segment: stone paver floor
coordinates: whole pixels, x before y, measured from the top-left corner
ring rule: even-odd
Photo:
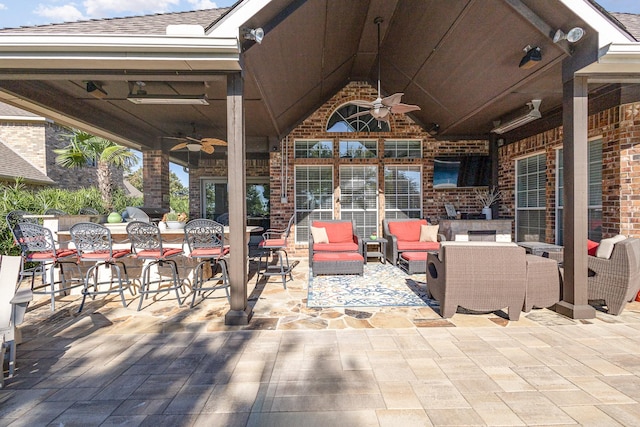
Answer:
[[[179,308],[173,296],[160,294],[137,313],[137,297],[132,297],[128,308],[123,308],[116,295],[88,302],[80,316],[76,312],[80,301],[76,294],[59,298],[53,313],[46,299],[33,302],[22,329],[23,342],[18,348],[18,374],[0,390],[0,425],[48,425],[259,426],[321,426],[339,423],[344,426],[563,425],[640,425],[640,303],[630,303],[621,316],[612,316],[599,311],[595,320],[579,321],[562,317],[547,309],[523,313],[518,322],[509,322],[504,313],[460,314],[444,320],[431,308],[329,309],[307,309],[305,303],[308,266],[301,258],[285,291],[277,277],[256,287],[253,275],[248,288],[254,314],[249,326],[224,326],[224,315],[228,308],[222,291],[189,310],[188,303]]]

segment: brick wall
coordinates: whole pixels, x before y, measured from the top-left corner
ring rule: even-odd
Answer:
[[[148,207],[163,208],[167,209],[170,207],[169,154],[161,152],[163,150],[143,150],[143,180],[144,206]]]
[[[602,188],[603,198],[603,221],[602,230],[603,238],[618,234],[640,237],[640,102],[615,107],[590,115],[588,119],[588,138],[602,138],[603,152]],[[545,153],[547,166],[546,177],[546,241],[551,243],[555,242],[556,172],[556,149],[562,147],[562,126],[499,148],[499,186],[504,195],[500,212],[502,216],[515,217],[515,159],[534,154]]]
[[[271,226],[275,228],[283,228],[294,212],[294,165],[312,165],[325,164],[332,165],[334,169],[334,197],[338,197],[339,187],[339,166],[346,164],[356,164],[376,165],[378,169],[380,224],[384,216],[384,165],[419,165],[422,169],[423,216],[436,220],[445,215],[444,203],[452,203],[462,212],[480,212],[482,207],[477,201],[472,188],[446,189],[434,189],[432,184],[433,180],[433,158],[439,155],[476,154],[488,154],[488,141],[437,141],[406,115],[392,115],[390,123],[392,132],[368,133],[327,133],[326,128],[329,118],[339,107],[353,100],[377,98],[377,89],[364,82],[351,82],[302,122],[281,142],[279,151],[271,153],[270,165],[271,187]],[[329,139],[334,141],[336,151],[339,139],[359,139],[377,139],[379,156],[373,159],[340,159],[335,153],[333,159],[294,159],[294,140],[299,139]],[[417,139],[423,141],[423,159],[383,159],[384,139]],[[287,203],[281,203],[281,178],[287,172],[288,178],[285,184]],[[307,244],[296,247],[292,252],[300,256],[307,254]],[[334,216],[339,218],[339,202],[336,202]],[[286,155],[286,170],[282,169],[282,155]],[[291,232],[290,247],[294,246],[293,241],[295,233]]]
[[[61,188],[72,190],[97,185],[96,167],[84,167],[71,170],[57,165],[55,161],[56,155],[53,150],[65,147],[67,143],[63,136],[69,134],[70,130],[49,121],[30,122],[0,122],[0,140],[50,178]],[[112,171],[115,184],[121,188],[123,184],[123,175],[122,171],[114,168]]]

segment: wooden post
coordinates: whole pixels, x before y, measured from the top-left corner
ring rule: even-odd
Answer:
[[[230,311],[225,314],[225,325],[247,325],[252,315],[252,310],[247,301],[247,260],[248,250],[245,231],[247,226],[246,217],[246,180],[245,176],[246,166],[243,97],[243,79],[241,73],[228,74],[227,81],[227,123],[228,145],[229,225],[230,229],[229,238],[230,251],[229,272],[231,294]]]

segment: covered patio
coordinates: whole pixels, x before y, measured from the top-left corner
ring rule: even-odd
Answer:
[[[271,211],[292,212],[296,206],[278,167],[290,132],[350,82],[369,82],[374,88],[380,75],[382,94],[404,93],[403,101],[421,106],[408,117],[423,132],[431,130],[433,141],[484,141],[493,160],[490,185],[500,186],[499,148],[562,125],[564,153],[564,214],[565,278],[559,311],[574,319],[593,319],[596,311],[588,305],[586,289],[587,265],[587,141],[589,94],[602,89],[618,101],[626,94],[626,87],[606,85],[638,82],[640,47],[634,38],[592,2],[545,2],[510,0],[492,2],[489,8],[480,1],[424,2],[425,13],[417,13],[410,2],[297,0],[280,1],[244,0],[229,9],[144,17],[144,27],[135,18],[0,30],[0,100],[143,151],[144,160],[145,206],[168,207],[169,161],[177,161],[194,170],[203,162],[215,167],[222,161],[227,169],[229,198],[231,306],[225,317],[226,325],[247,324],[252,316],[244,264],[247,255],[246,228],[246,173],[248,162],[268,159],[272,178]],[[494,121],[507,117],[533,99],[543,99],[541,119],[503,135],[492,132]],[[170,150],[176,141],[166,138],[184,136],[224,138],[229,146],[208,157]],[[202,215],[200,178],[196,171],[191,177],[192,217]],[[586,30],[578,43],[552,40],[558,28],[567,31],[577,26]],[[539,47],[543,57],[530,67],[519,67],[525,46]],[[144,92],[170,99],[164,104],[146,105],[131,101],[145,96]],[[263,28],[266,35],[260,44],[246,38],[248,29]],[[380,68],[378,72],[375,18],[381,18]],[[200,105],[176,105],[178,99],[200,99]],[[170,24],[201,24],[201,32],[190,26],[166,28]],[[285,218],[271,215],[276,227]],[[102,90],[89,91],[89,81]]]

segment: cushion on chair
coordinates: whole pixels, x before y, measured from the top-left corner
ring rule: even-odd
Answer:
[[[226,255],[230,250],[226,247],[222,250],[218,247],[214,248],[198,248],[193,250],[190,255],[191,257],[200,258],[216,257],[222,255]]]
[[[323,243],[315,244],[314,242],[313,249],[314,252],[358,252],[359,248],[357,244],[353,242],[347,243],[328,243],[330,244]]]
[[[353,242],[353,234],[352,223],[348,221],[331,223],[327,222],[315,221],[312,226],[320,228],[322,227],[326,229],[327,236],[330,243],[346,243]]]
[[[587,239],[587,243],[588,255],[592,256],[596,256],[597,250],[599,246],[599,243],[594,241],[588,240]]]
[[[389,232],[397,237],[398,241],[419,241],[420,238],[421,228],[422,225],[428,225],[427,221],[423,219],[419,220],[401,221],[390,221],[388,224]]]
[[[313,257],[314,262],[331,261],[359,261],[364,262],[364,259],[362,255],[356,252],[339,253],[333,252],[320,252],[314,254]]]
[[[421,225],[420,231],[420,235],[419,242],[437,242],[438,233],[439,225]]]
[[[161,255],[160,250],[144,250],[137,253],[137,257],[142,258],[148,258],[155,259],[164,258],[172,256],[181,254],[183,249],[175,248],[163,249],[162,254]]]
[[[85,260],[104,260],[121,258],[131,253],[131,249],[121,249],[119,250],[113,250],[112,257],[110,251],[106,250],[100,251],[87,252],[83,254],[81,258]]]
[[[428,252],[403,252],[400,256],[406,260],[409,261],[425,261],[427,260]]]
[[[418,251],[437,250],[441,247],[439,242],[430,242],[408,241],[410,242],[404,241],[398,241],[397,245],[398,251]]]
[[[67,249],[65,250],[61,250],[57,251],[56,256],[52,251],[42,252],[37,252],[31,253],[27,255],[27,260],[32,261],[52,260],[67,257],[74,255],[78,252],[74,249]]]
[[[286,247],[286,240],[284,239],[265,239],[267,240],[262,240],[258,245],[259,247],[264,248],[274,247],[275,248],[282,247]]]
[[[596,253],[596,257],[600,258],[609,259],[613,251],[614,245],[619,242],[626,239],[626,237],[622,235],[617,235],[610,238],[602,239],[597,249]]]
[[[326,228],[322,227],[316,227],[312,226],[311,231],[314,243],[329,243],[329,241],[327,233]]]

